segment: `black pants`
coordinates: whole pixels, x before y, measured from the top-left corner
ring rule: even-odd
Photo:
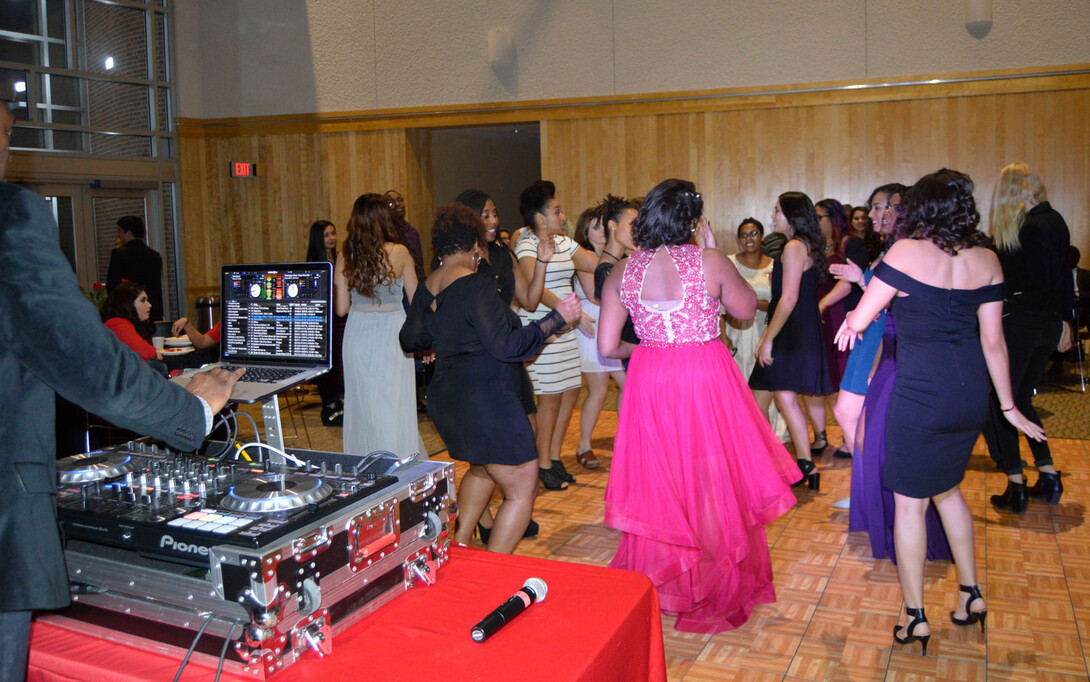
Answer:
[[[1033,393],[1043,378],[1051,355],[1055,351],[1061,335],[1063,322],[1055,317],[1031,314],[1011,314],[1002,319],[1009,359],[1010,376],[1015,405],[1024,416],[1040,426],[1041,421],[1032,404]],[[1001,411],[997,396],[993,390],[989,413],[983,428],[983,434],[990,452],[1001,470],[1010,475],[1023,473],[1019,451],[1019,432],[1006,419]],[[1047,443],[1027,438],[1037,467],[1053,465],[1051,453]]]

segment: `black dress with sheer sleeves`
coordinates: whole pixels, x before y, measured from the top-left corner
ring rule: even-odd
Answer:
[[[433,296],[424,283],[420,283],[399,337],[403,349],[408,352],[431,348],[436,352],[435,373],[429,386],[428,413],[453,458],[473,464],[496,464],[517,465],[536,459],[537,453],[532,431],[520,398],[520,363],[536,354],[545,339],[566,324],[555,310],[544,318],[524,326],[502,301],[491,278],[478,272],[453,281],[437,296]]]

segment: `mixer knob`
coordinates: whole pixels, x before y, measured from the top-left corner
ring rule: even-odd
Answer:
[[[127,485],[132,485],[134,479],[134,475],[132,471],[125,473],[124,480]]]
[[[160,450],[157,444],[152,444],[149,450],[153,453],[158,453]]]
[[[320,470],[320,474],[325,475],[327,472],[327,465],[325,461],[323,461],[322,463],[321,461],[319,472]]]
[[[153,497],[149,494],[146,493],[140,496],[140,503],[146,506],[151,506],[153,502]]]
[[[335,475],[340,476],[342,473],[342,466],[339,462],[334,464],[334,471]]]
[[[207,491],[206,485],[204,481],[200,481],[197,486],[197,491],[200,496],[204,497]]]
[[[176,480],[173,476],[167,479],[167,490],[172,493],[175,491],[176,485]]]
[[[136,495],[135,491],[131,488],[126,488],[123,493],[123,497],[124,501],[131,504],[135,504],[136,500]]]
[[[182,488],[181,492],[184,494],[188,494],[190,491],[190,481],[187,479],[182,482]]]

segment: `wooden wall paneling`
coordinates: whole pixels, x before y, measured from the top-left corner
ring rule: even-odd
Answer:
[[[1085,76],[1069,77],[928,86],[867,91],[809,93],[688,102],[670,109],[662,102],[576,107],[560,115],[554,109],[522,111],[520,120],[541,118],[542,176],[555,181],[570,220],[609,192],[640,196],[665,177],[685,177],[697,183],[724,250],[734,250],[733,231],[740,219],[753,215],[766,224],[777,194],[790,188],[805,191],[815,200],[828,196],[857,205],[863,202],[875,185],[893,180],[909,182],[944,165],[968,172],[976,181],[978,206],[986,226],[993,187],[1000,168],[1011,160],[1025,160],[1041,172],[1052,201],[1071,224],[1073,240],[1089,258],[1090,164],[1086,141],[1090,138],[1090,87]],[[344,120],[331,127],[296,126],[297,130],[259,122],[249,128],[256,134],[225,136],[215,127],[183,126],[180,149],[187,271],[190,290],[216,287],[219,264],[245,257],[296,258],[303,247],[302,227],[318,217],[329,217],[342,232],[352,202],[361,192],[396,188],[406,195],[410,221],[427,237],[435,200],[430,195],[430,137],[426,128],[382,127],[369,117],[359,130]],[[264,171],[256,181],[227,178],[228,161],[255,160]],[[459,121],[488,122],[488,111],[476,119],[467,111]]]

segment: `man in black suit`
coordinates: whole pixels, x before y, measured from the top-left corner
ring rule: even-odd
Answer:
[[[163,379],[101,324],[97,311],[80,292],[75,274],[59,248],[58,228],[44,199],[27,190],[4,182],[14,117],[8,102],[0,98],[0,401],[5,411],[0,426],[0,682],[25,678],[27,643],[32,610],[61,608],[69,603],[68,580],[57,522],[54,427],[55,393],[117,425],[162,439],[177,450],[194,451],[211,428],[213,415],[223,407],[239,374],[224,372],[198,374],[185,390]],[[195,386],[196,380],[208,374],[208,379]]]
[[[146,230],[144,222],[139,216],[122,216],[117,224],[121,246],[111,252],[106,284],[107,292],[110,292],[124,280],[144,285],[151,305],[151,321],[157,321],[164,319],[164,313],[162,293],[162,259],[159,253],[149,247],[145,242]]]

